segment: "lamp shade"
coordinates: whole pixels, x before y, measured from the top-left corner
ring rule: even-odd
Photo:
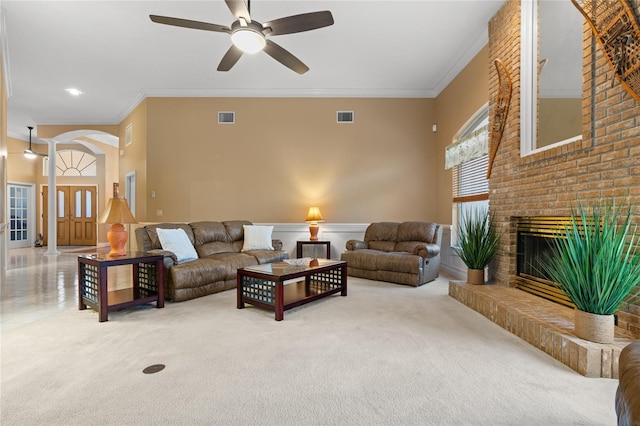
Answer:
[[[309,208],[308,214],[305,220],[307,222],[322,222],[323,218],[321,213],[319,207],[314,206]]]
[[[138,223],[129,208],[127,200],[124,198],[111,198],[108,202],[107,206],[98,219],[98,223],[118,223],[122,224],[127,223]]]
[[[98,223],[111,223],[112,225],[107,234],[107,238],[111,247],[110,256],[124,256],[127,254],[125,246],[128,239],[128,234],[123,225],[125,223],[138,223],[130,211],[127,200],[117,196],[117,187],[114,185],[114,197],[109,200],[107,206],[98,219]]]

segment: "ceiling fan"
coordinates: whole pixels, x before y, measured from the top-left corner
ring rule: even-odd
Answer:
[[[218,65],[217,71],[229,71],[236,63],[244,53],[256,53],[262,50],[276,60],[297,73],[303,74],[310,69],[296,57],[276,43],[266,37],[271,36],[289,34],[317,29],[332,25],[334,21],[331,12],[325,11],[307,13],[285,17],[264,23],[250,19],[250,0],[245,4],[244,0],[224,0],[236,20],[229,27],[222,25],[178,18],[154,15],[150,15],[150,19],[156,23],[208,31],[230,33],[232,44]]]
[[[32,150],[32,132],[33,128],[32,126],[28,126],[29,132],[29,148],[23,151],[25,157],[31,159],[37,158],[39,156],[47,157],[47,155],[36,152]]]

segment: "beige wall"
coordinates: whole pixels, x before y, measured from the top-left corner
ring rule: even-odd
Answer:
[[[147,216],[138,220],[155,221],[183,221],[245,219],[257,222],[302,222],[310,205],[319,205],[327,222],[358,222],[420,220],[435,220],[436,214],[435,192],[438,160],[432,125],[435,121],[435,100],[428,99],[235,98],[149,98],[147,102]],[[355,124],[336,124],[336,110],[354,110]],[[236,125],[217,124],[217,111],[236,111]],[[162,216],[155,214],[162,209]],[[156,198],[150,196],[155,190]]]
[[[131,114],[124,119],[120,125],[119,134],[120,151],[125,153],[119,159],[118,179],[113,181],[119,181],[123,186],[125,182],[125,176],[129,173],[136,171],[136,218],[140,221],[147,216],[147,202],[146,198],[147,190],[147,103],[145,99],[137,106]],[[126,128],[131,124],[132,134],[131,143],[126,146],[125,139]]]
[[[489,50],[485,46],[439,95],[436,100],[437,122],[438,126],[437,133],[436,167],[437,171],[435,199],[436,211],[435,221],[444,224],[451,224],[452,214],[452,175],[451,170],[444,170],[445,147],[452,142],[454,137],[471,117],[488,102],[489,90]]]
[[[538,125],[537,132],[537,142],[536,146],[540,148],[551,144],[582,135],[582,98],[577,99],[541,98],[538,101],[539,113],[538,111],[539,123],[543,123],[543,125]]]

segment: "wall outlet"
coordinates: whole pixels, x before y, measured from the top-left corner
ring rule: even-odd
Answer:
[[[156,216],[160,217],[163,216],[163,210],[156,210]]]

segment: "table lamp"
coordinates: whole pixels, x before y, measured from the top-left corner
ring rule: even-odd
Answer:
[[[318,222],[324,221],[320,211],[318,207],[314,206],[309,208],[308,214],[305,220],[306,222],[310,222],[309,228],[310,232],[310,240],[313,241],[318,240],[317,234],[319,229]]]
[[[125,247],[129,235],[122,224],[138,223],[129,208],[127,200],[119,197],[119,188],[117,183],[114,183],[113,196],[108,202],[106,207],[99,218],[97,223],[111,223],[112,225],[107,234],[107,238],[111,247],[110,256],[123,256],[127,253]]]

